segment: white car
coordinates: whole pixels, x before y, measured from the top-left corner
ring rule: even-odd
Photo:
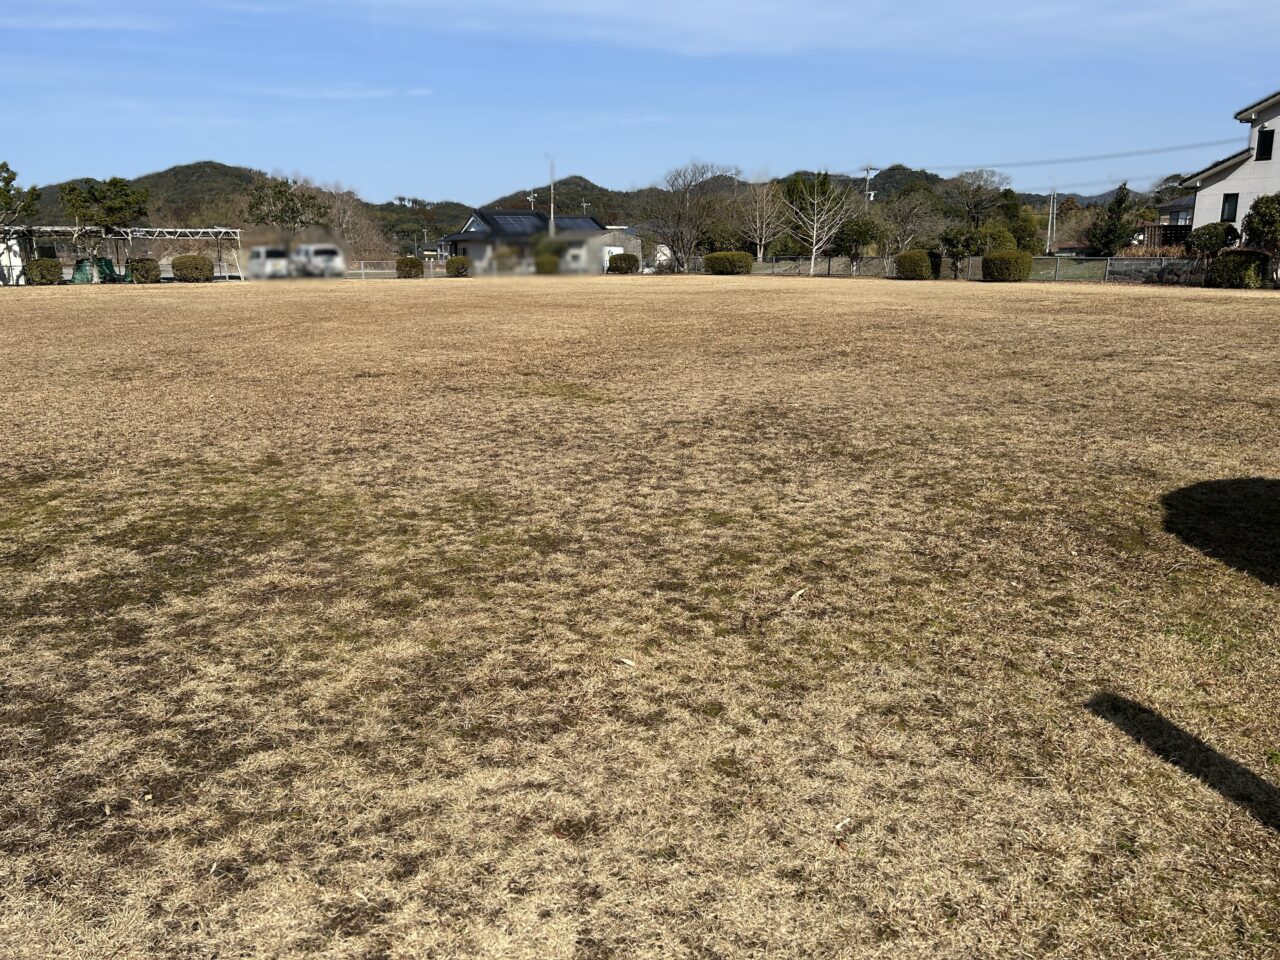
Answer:
[[[290,276],[290,268],[288,251],[282,247],[257,246],[252,248],[249,257],[247,271],[249,278],[255,279],[284,278]]]
[[[291,271],[294,276],[307,277],[344,277],[347,269],[345,259],[341,249],[332,244],[303,244],[294,248],[290,256]]]

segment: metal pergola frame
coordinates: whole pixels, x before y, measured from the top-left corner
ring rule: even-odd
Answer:
[[[95,236],[107,241],[123,241],[127,248],[136,240],[214,240],[217,246],[218,263],[222,263],[222,243],[226,241],[239,278],[246,280],[240,261],[242,229],[218,227],[200,228],[175,228],[135,227],[106,230],[95,227],[76,228],[69,226],[12,225],[0,229],[0,237],[5,240],[24,239],[73,239],[78,236]]]

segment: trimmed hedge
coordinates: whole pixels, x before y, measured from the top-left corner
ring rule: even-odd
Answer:
[[[186,283],[211,282],[214,277],[214,263],[209,257],[201,255],[185,255],[174,257],[171,262],[172,275],[176,281]]]
[[[400,279],[417,279],[424,277],[424,265],[422,260],[413,256],[403,256],[396,259],[396,277]]]
[[[933,276],[929,255],[923,250],[908,250],[897,257],[895,261],[896,269],[896,278],[902,280],[931,280]]]
[[[470,257],[466,256],[452,256],[447,259],[445,265],[447,277],[464,278],[471,275],[473,265]]]
[[[1257,251],[1232,250],[1224,252],[1212,261],[1206,274],[1205,287],[1227,289],[1260,289],[1265,286],[1270,259],[1267,254]]]
[[[547,253],[536,256],[534,260],[535,272],[540,275],[551,275],[560,273],[560,257],[554,254]]]
[[[131,277],[133,282],[137,284],[148,284],[159,283],[161,279],[160,265],[157,260],[150,258],[130,259],[127,263],[127,270]]]
[[[744,275],[752,273],[753,257],[747,252],[717,252],[708,254],[704,257],[704,269],[708,274],[723,275]]]
[[[53,285],[63,282],[63,267],[60,260],[52,258],[41,258],[28,261],[25,266],[28,283],[34,285]]]
[[[1190,256],[1215,257],[1225,249],[1236,245],[1240,240],[1240,234],[1232,224],[1224,223],[1210,223],[1195,229],[1185,239],[1185,250]]]
[[[985,282],[1019,282],[1028,280],[1031,275],[1033,264],[1032,254],[1026,251],[1005,250],[988,253],[982,260],[982,275]]]
[[[640,269],[640,260],[636,255],[625,253],[610,255],[607,272],[611,274],[637,274]]]
[[[931,278],[935,280],[940,280],[942,276],[942,271],[944,259],[943,253],[940,250],[934,249],[926,252],[929,260],[931,272]]]

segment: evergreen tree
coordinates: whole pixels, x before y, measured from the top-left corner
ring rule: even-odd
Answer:
[[[1133,198],[1127,183],[1122,183],[1116,190],[1111,200],[1100,213],[1087,232],[1086,239],[1092,255],[1108,257],[1114,256],[1121,250],[1131,245],[1139,227]]]

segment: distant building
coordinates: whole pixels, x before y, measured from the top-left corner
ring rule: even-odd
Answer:
[[[1192,226],[1197,228],[1213,222],[1229,223],[1240,229],[1243,220],[1258,197],[1280,192],[1280,159],[1276,154],[1276,127],[1280,122],[1280,91],[1238,111],[1234,119],[1250,125],[1249,143],[1246,148],[1183,179],[1182,185],[1196,189]]]
[[[531,272],[533,251],[536,243],[549,235],[550,219],[544,212],[528,210],[475,210],[461,231],[442,238],[439,245],[441,254],[447,256],[460,255],[470,257],[476,274],[496,271]],[[621,253],[641,254],[641,240],[622,227],[607,227],[590,216],[557,216],[555,241],[562,247],[561,271],[572,273],[604,273],[611,255]]]
[[[1153,221],[1145,221],[1140,224],[1143,234],[1143,245],[1150,247],[1173,246],[1184,244],[1191,230],[1195,204],[1194,195],[1174,199],[1155,207],[1158,217]]]

